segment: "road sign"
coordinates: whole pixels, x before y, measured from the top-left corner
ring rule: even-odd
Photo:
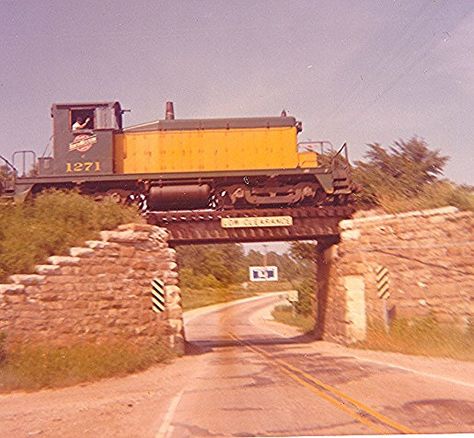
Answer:
[[[376,269],[376,280],[377,284],[378,296],[381,299],[387,299],[390,297],[389,286],[389,272],[387,268],[383,266],[378,266]]]
[[[278,281],[278,267],[274,266],[250,266],[249,269],[249,276],[250,280],[255,282],[264,281]]]
[[[165,309],[165,299],[164,284],[162,280],[158,279],[152,279],[152,310],[157,313],[163,312]]]
[[[284,227],[293,225],[293,218],[290,216],[269,216],[265,217],[243,217],[225,218],[221,218],[221,228],[238,228],[261,227]]]

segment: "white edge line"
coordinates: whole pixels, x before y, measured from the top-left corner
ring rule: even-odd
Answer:
[[[435,374],[420,371],[410,368],[392,364],[376,360],[361,358],[354,355],[352,356],[364,362],[377,363],[375,364],[383,365],[390,368],[400,369],[401,370],[406,371],[423,376],[432,378],[438,380],[442,380],[451,383],[455,384],[474,388],[474,384],[453,379]],[[373,349],[369,351],[374,351]]]
[[[177,407],[182,397],[184,390],[182,390],[173,398],[168,409],[161,425],[155,437],[156,438],[165,438],[168,436],[167,432],[170,431],[170,428],[173,417]]]

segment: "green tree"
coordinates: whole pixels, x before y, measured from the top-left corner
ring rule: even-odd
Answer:
[[[439,181],[449,157],[441,155],[439,150],[430,150],[426,142],[418,137],[413,137],[407,141],[400,140],[386,150],[380,143],[368,144],[369,149],[364,156],[365,160],[356,161],[353,176],[360,189],[357,200],[362,204],[383,206],[385,200],[397,198],[408,199],[422,195],[428,187],[439,182]]]
[[[244,259],[244,254],[242,245],[236,244],[224,244],[220,245],[190,245],[177,248],[177,257],[181,272],[184,270],[185,276],[181,278],[182,283],[184,287],[193,287],[204,282],[207,284],[212,282],[214,286],[226,286],[244,281],[245,280]]]
[[[314,242],[303,242],[292,242],[290,248],[290,254],[297,262],[304,273],[302,277],[304,279],[298,287],[299,296],[299,300],[296,306],[297,312],[304,315],[308,315],[312,313],[316,292],[316,258],[317,254],[316,249],[317,244]]]

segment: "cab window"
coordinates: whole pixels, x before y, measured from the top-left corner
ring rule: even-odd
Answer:
[[[70,111],[70,126],[71,130],[86,129],[94,129],[95,125],[94,120],[94,107],[89,109],[78,109]]]

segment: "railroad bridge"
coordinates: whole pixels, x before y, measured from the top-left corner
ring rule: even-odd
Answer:
[[[0,332],[6,332],[11,343],[50,342],[64,345],[89,341],[104,343],[127,340],[147,345],[166,334],[176,351],[182,351],[184,338],[179,274],[174,247],[179,245],[240,242],[318,240],[319,248],[327,248],[337,242],[339,237],[338,223],[353,212],[349,207],[340,207],[262,209],[231,211],[200,211],[149,213],[147,218],[148,224],[131,224],[119,226],[117,230],[101,232],[98,240],[88,241],[81,247],[70,248],[69,255],[49,257],[45,264],[36,266],[34,274],[11,275],[7,284],[0,285]],[[164,311],[153,312],[154,287],[160,282]]]
[[[82,247],[70,248],[69,255],[52,256],[35,268],[35,273],[12,275],[6,284],[0,284],[0,333],[7,334],[8,345],[16,343],[47,343],[70,345],[76,342],[108,343],[113,342],[131,342],[141,345],[154,345],[158,339],[169,339],[169,344],[178,351],[183,351],[184,339],[181,297],[174,246],[198,243],[248,242],[309,239],[317,239],[316,337],[345,343],[365,339],[369,320],[381,320],[386,309],[395,309],[400,317],[425,316],[444,324],[454,324],[463,329],[468,329],[474,315],[474,272],[473,268],[474,240],[465,238],[474,231],[474,213],[458,211],[452,207],[393,215],[386,215],[341,221],[352,213],[347,207],[327,208],[277,209],[230,212],[191,212],[152,214],[148,216],[149,224],[126,224],[113,231],[102,231],[98,239],[85,242]],[[152,312],[152,287],[158,278],[163,283],[164,312]],[[381,297],[376,274],[382,264],[389,277],[390,290]]]
[[[350,207],[340,205],[339,207],[285,208],[219,211],[150,212],[147,216],[148,223],[166,228],[170,234],[169,242],[170,246],[192,244],[239,243],[277,241],[316,240],[322,243],[330,245],[338,241],[339,233],[338,225],[341,220],[349,218],[354,210]]]

